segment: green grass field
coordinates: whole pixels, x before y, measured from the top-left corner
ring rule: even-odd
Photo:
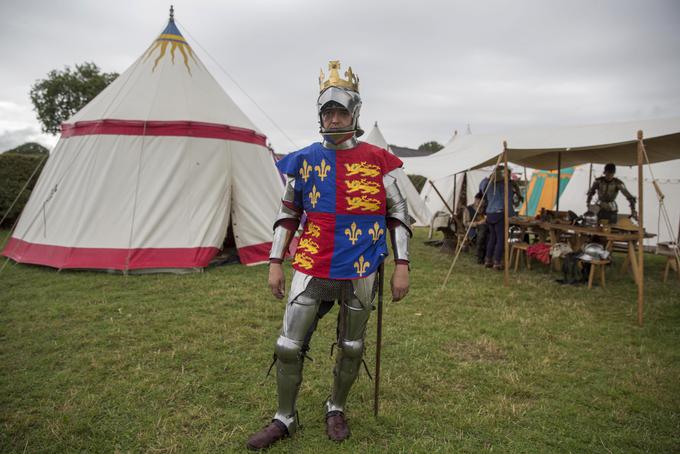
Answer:
[[[330,392],[332,360],[329,355],[334,333],[335,310],[321,321],[312,346],[299,401],[302,430],[270,451],[298,453],[341,452],[679,452],[680,440],[680,283],[673,277],[664,285],[660,278],[662,261],[649,255],[646,270],[647,298],[644,328],[636,327],[636,290],[631,278],[609,269],[607,288],[561,287],[544,267],[511,275],[512,286],[504,289],[502,274],[478,267],[468,255],[461,258],[446,290],[439,290],[451,258],[424,244],[425,231],[418,231],[413,246],[411,292],[404,302],[393,303],[387,298],[385,313],[381,416],[372,417],[372,383],[362,371],[350,397],[349,416],[353,437],[337,446],[325,438],[322,403]],[[235,265],[187,275],[120,275],[55,270],[9,263],[0,275],[0,449],[4,452],[242,452],[247,436],[268,422],[275,409],[275,379],[265,377],[281,321],[283,303],[271,297],[266,285],[267,268]],[[375,320],[371,319],[366,360],[372,369],[374,362]]]

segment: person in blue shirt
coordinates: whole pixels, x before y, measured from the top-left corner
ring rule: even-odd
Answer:
[[[486,192],[485,196],[486,202],[486,221],[488,228],[488,237],[484,264],[488,268],[499,270],[503,270],[503,256],[505,243],[504,228],[504,210],[505,208],[504,197],[505,190],[504,185],[504,166],[498,166],[494,172],[480,183],[479,191],[483,194]],[[510,192],[507,197],[509,210],[508,216],[511,217],[515,215],[513,203],[515,198],[520,204],[523,200],[520,189],[516,182],[511,180],[509,183]]]

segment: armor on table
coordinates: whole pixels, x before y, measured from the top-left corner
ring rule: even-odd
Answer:
[[[365,331],[377,289],[377,269],[387,253],[385,231],[390,230],[395,259],[400,263],[408,263],[408,245],[411,234],[406,200],[399,191],[393,171],[401,165],[400,160],[382,149],[357,141],[355,137],[361,133],[358,123],[361,102],[358,92],[358,79],[350,69],[345,73],[347,80],[339,78],[340,62],[330,62],[329,81],[320,80],[321,92],[318,102],[319,117],[324,108],[334,108],[337,103],[352,114],[352,125],[342,130],[327,130],[321,126],[324,144],[314,144],[285,157],[277,165],[287,178],[280,209],[275,224],[270,260],[278,263],[284,259],[294,232],[298,229],[303,212],[308,216],[293,259],[294,271],[290,287],[281,331],[275,346],[277,378],[278,408],[274,418],[284,423],[291,434],[296,430],[296,399],[302,379],[303,365],[312,335],[320,318],[329,310],[335,300],[340,302],[337,331],[337,353],[331,394],[325,405],[327,412],[344,412],[348,394],[357,376],[363,360]]]
[[[635,212],[636,199],[627,189],[625,185],[622,181],[615,177],[608,181],[605,177],[597,177],[587,194],[587,204],[589,205],[594,195],[597,193],[598,199],[597,204],[601,210],[612,212],[618,212],[618,207],[616,201],[619,192],[622,192],[627,199],[631,208],[631,212]]]
[[[580,259],[585,262],[591,262],[594,260],[608,260],[612,254],[607,250],[600,244],[594,243],[589,243],[583,247],[583,254],[581,254]]]

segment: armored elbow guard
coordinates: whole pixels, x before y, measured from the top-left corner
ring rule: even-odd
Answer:
[[[390,231],[393,249],[395,256],[395,261],[409,261],[408,246],[412,233],[410,227],[410,218],[408,212],[407,202],[398,187],[395,172],[403,172],[403,169],[396,169],[384,176],[384,185],[386,193],[386,202],[388,227]]]

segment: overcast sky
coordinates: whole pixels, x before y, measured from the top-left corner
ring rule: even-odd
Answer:
[[[278,152],[287,152],[318,139],[315,106],[318,89],[318,71],[331,59],[340,59],[344,67],[351,65],[360,78],[363,102],[361,122],[367,133],[377,120],[388,142],[413,147],[430,140],[446,142],[456,129],[463,132],[469,122],[473,133],[493,132],[542,125],[570,125],[675,116],[680,115],[680,0],[546,1],[433,1],[405,2],[387,1],[261,0],[174,0],[178,26],[210,71],[248,116],[267,135]],[[52,146],[57,138],[41,134],[28,95],[31,85],[51,70],[92,60],[105,71],[124,72],[158,35],[167,22],[169,1],[143,0],[91,1],[0,0],[0,54],[4,60],[0,74],[0,151],[33,139]],[[288,140],[233,83],[219,67],[223,67],[295,143]]]

